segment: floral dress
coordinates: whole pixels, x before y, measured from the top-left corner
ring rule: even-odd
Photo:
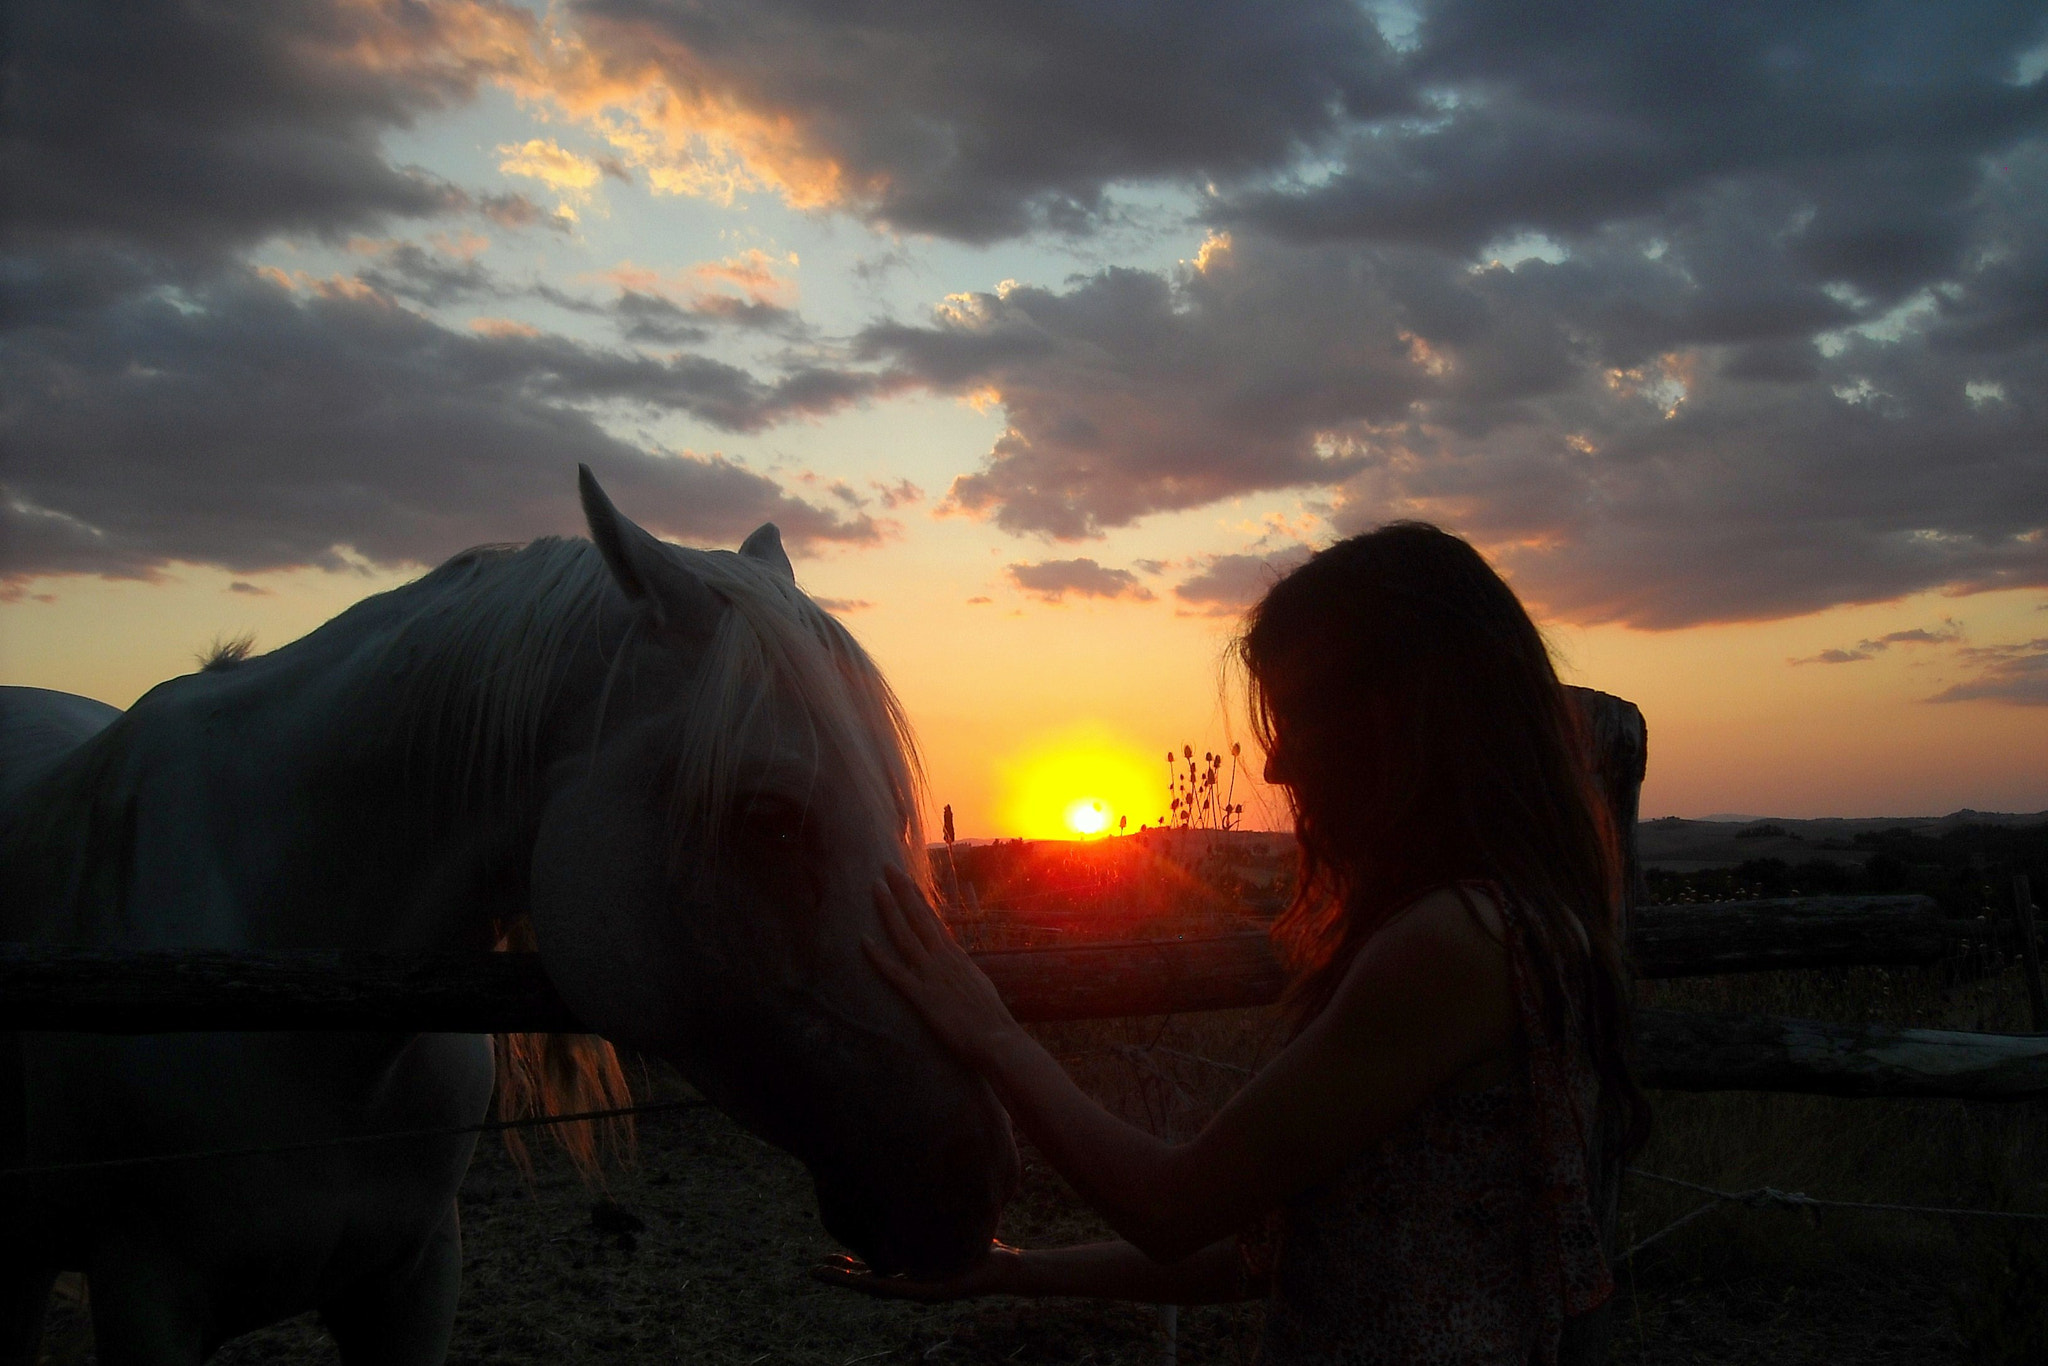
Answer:
[[[1599,1079],[1574,1029],[1560,1039],[1548,1028],[1512,901],[1499,900],[1520,1020],[1524,1067],[1483,1092],[1438,1094],[1326,1184],[1310,1189],[1279,1211],[1268,1237],[1247,1241],[1247,1258],[1269,1270],[1272,1294],[1259,1359],[1263,1366],[1553,1366],[1565,1318],[1598,1307],[1613,1291],[1591,1195],[1589,1143],[1593,1130]]]

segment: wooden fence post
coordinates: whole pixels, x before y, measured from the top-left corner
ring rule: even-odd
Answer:
[[[1647,764],[1647,730],[1642,713],[1632,702],[1590,689],[1570,688],[1573,700],[1579,709],[1588,746],[1591,770],[1609,811],[1622,858],[1623,895],[1614,932],[1625,944],[1635,906],[1647,897],[1646,882],[1638,854],[1636,835],[1640,790]],[[1591,1191],[1609,1259],[1614,1255],[1623,1165],[1619,1133],[1596,1133]],[[1567,1320],[1559,1349],[1558,1366],[1595,1366],[1607,1360],[1613,1329],[1613,1298],[1596,1310]]]
[[[2026,874],[2016,874],[2013,879],[2014,913],[2017,924],[2030,1005],[2032,1025],[2035,1032],[2048,1032],[2048,995],[2044,995],[2041,959],[2029,879]]]

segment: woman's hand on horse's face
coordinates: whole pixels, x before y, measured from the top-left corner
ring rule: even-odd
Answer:
[[[894,951],[866,938],[862,944],[879,972],[914,1005],[946,1046],[971,1063],[984,1068],[993,1062],[997,1053],[1021,1031],[993,986],[941,923],[913,882],[901,871],[891,868],[874,892],[877,911]]]
[[[841,1287],[879,1298],[894,1298],[934,1303],[1000,1293],[1015,1293],[1020,1251],[999,1242],[992,1242],[985,1256],[967,1270],[946,1280],[919,1280],[904,1276],[879,1276],[857,1257],[840,1254],[812,1268],[811,1276],[824,1284]]]

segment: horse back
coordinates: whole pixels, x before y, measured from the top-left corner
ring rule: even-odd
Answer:
[[[12,805],[32,782],[122,714],[118,708],[78,695],[33,687],[0,686],[0,811]]]

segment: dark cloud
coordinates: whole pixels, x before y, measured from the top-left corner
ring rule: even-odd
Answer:
[[[775,171],[778,151],[797,164],[780,169],[785,180],[830,182],[787,185],[797,197],[834,197],[896,227],[983,242],[1038,226],[1083,231],[1098,218],[1105,188],[1117,181],[1227,177],[1267,171],[1330,139],[1348,121],[1409,107],[1407,84],[1363,8],[1346,0],[1317,0],[1277,7],[1252,0],[1211,0],[1203,5],[897,1],[856,7],[802,0],[715,6],[648,0],[582,0],[576,26],[614,83],[656,80],[706,112],[737,108],[753,123],[779,130],[771,147],[757,151],[757,171]]]
[[[723,457],[651,452],[611,436],[600,418],[680,413],[725,431],[750,431],[887,392],[894,379],[800,363],[762,377],[721,360],[590,346],[500,318],[453,331],[409,310],[541,297],[546,288],[506,281],[478,260],[482,239],[455,240],[449,250],[359,235],[404,218],[473,213],[501,226],[565,228],[570,220],[515,193],[481,195],[387,158],[385,135],[471,98],[484,81],[534,77],[538,20],[522,6],[474,0],[111,5],[34,0],[10,9],[1,158],[9,194],[0,259],[0,539],[6,576],[75,572],[147,576],[173,560],[211,562],[242,573],[360,556],[385,565],[434,560],[467,543],[575,527],[569,470],[586,460],[652,525],[689,540],[730,540],[772,518],[796,546],[877,540],[882,531],[858,506],[819,507]],[[793,315],[769,301],[707,287],[683,302],[625,289],[610,303],[552,299],[613,321],[627,342],[695,343],[719,328],[795,329]],[[350,245],[359,273],[326,279],[249,269],[244,252],[278,238]],[[601,157],[598,174],[630,180],[625,164]]]
[[[210,562],[243,574],[303,563],[335,564],[344,548],[382,564],[431,562],[467,544],[576,528],[571,471],[582,460],[647,524],[684,540],[730,542],[772,519],[797,548],[831,541],[874,542],[881,529],[858,510],[831,511],[793,497],[771,479],[717,456],[650,453],[609,435],[592,415],[616,404],[690,413],[718,425],[743,429],[843,402],[854,390],[797,373],[772,384],[700,357],[663,362],[544,336],[463,334],[439,326],[350,281],[296,293],[254,276],[232,276],[182,297],[130,297],[56,327],[17,329],[0,341],[0,419],[4,419],[5,572],[11,577],[67,572],[146,576],[168,561]]]
[[[1224,214],[1303,238],[1424,242],[1467,252],[1504,233],[1528,229],[1576,236],[1614,221],[1666,214],[1690,198],[1728,192],[1789,199],[1799,218],[1791,248],[1815,273],[1893,298],[1960,259],[1983,158],[2039,132],[2048,116],[2048,91],[2014,82],[2019,55],[2048,34],[2040,7],[1998,0],[1907,10],[1875,0],[1822,6],[1527,4],[1509,0],[1443,0],[1425,7],[1407,73],[1434,94],[1436,117],[1358,129],[1336,174],[1312,188],[1279,187],[1234,199]]]
[[[1941,587],[1967,590],[2048,584],[2048,330],[2028,331],[2005,291],[2048,256],[2048,149],[2033,145],[1993,168],[2005,188],[1979,206],[1961,264],[1893,308],[1801,275],[1735,205],[1696,235],[1623,224],[1573,244],[1565,259],[1481,265],[1418,245],[1290,245],[1249,233],[1206,249],[1198,264],[1163,274],[1108,271],[1056,292],[1022,287],[950,300],[925,328],[873,328],[859,344],[937,388],[1000,397],[1009,422],[981,469],[954,482],[952,504],[1015,531],[1075,538],[1230,496],[1284,488],[1326,489],[1338,531],[1356,531],[1399,516],[1434,519],[1489,546],[1530,597],[1561,617],[1658,627],[1788,615]],[[1987,317],[2011,340],[1988,343]]]
[[[479,204],[458,188],[421,170],[391,165],[379,147],[384,132],[471,97],[479,82],[514,63],[535,22],[516,5],[460,0],[435,5],[266,0],[204,4],[120,4],[105,0],[26,0],[9,6],[4,132],[0,132],[0,168],[9,196],[4,241],[16,252],[85,244],[185,261],[211,261],[280,232],[330,235],[398,218],[477,207],[503,220],[532,206],[513,197]]]
[[[677,534],[719,540],[772,516],[798,541],[877,536],[857,495],[802,496],[725,460],[656,454],[615,439],[599,419],[659,412],[744,432],[916,387],[1000,401],[1007,429],[944,503],[1015,532],[1073,540],[1232,497],[1300,489],[1344,532],[1402,515],[1432,518],[1475,538],[1555,615],[1652,627],[1784,615],[1941,587],[1957,591],[2048,583],[2048,83],[2019,59],[2048,35],[2039,5],[1594,6],[1424,3],[1413,43],[1393,54],[1350,0],[1162,6],[701,4],[586,0],[548,44],[528,8],[477,0],[135,6],[32,0],[9,11],[0,369],[10,563],[137,573],[179,556],[250,567],[321,560],[345,545],[378,559],[432,558],[464,540],[525,535],[568,516],[554,471],[580,457],[664,508]],[[1197,187],[1225,238],[1176,271],[1104,270],[1063,284],[953,297],[927,321],[875,323],[840,356],[789,312],[771,262],[736,261],[591,300],[494,277],[477,261],[402,243],[363,260],[359,278],[283,289],[251,279],[241,254],[280,235],[337,243],[408,218],[469,213],[508,227],[568,227],[563,215],[394,164],[382,141],[500,78],[578,118],[606,109],[602,89],[662,94],[669,117],[748,179],[900,228],[980,241],[1031,229],[1100,229],[1118,183]],[[404,309],[537,297],[611,323],[624,346],[600,348],[503,321],[463,334]],[[803,344],[759,374],[710,356],[642,354],[743,331]],[[1229,555],[1203,564],[1174,591],[1193,610],[1229,610],[1251,590]]]
[[[950,503],[1013,530],[1072,540],[1096,535],[1155,512],[1193,507],[1237,494],[1335,482],[1362,466],[1354,451],[1318,443],[1317,433],[1355,418],[1397,418],[1425,387],[1387,310],[1373,310],[1374,285],[1337,286],[1352,309],[1301,292],[1330,282],[1270,273],[1243,275],[1211,264],[1173,279],[1126,269],[1107,270],[1064,293],[1029,287],[954,298],[924,329],[893,325],[870,328],[857,342],[861,354],[886,358],[932,387],[963,392],[991,388],[1000,395],[1009,423],[981,471],[953,482]]]
[[[1060,603],[1069,593],[1079,597],[1151,601],[1154,596],[1129,570],[1104,567],[1090,557],[1029,563],[1016,563],[1006,567],[1007,575],[1017,587],[1046,602]]]
[[[1174,593],[1179,600],[1205,615],[1233,615],[1252,605],[1278,580],[1308,560],[1312,551],[1306,546],[1292,545],[1262,553],[1212,555],[1205,558],[1201,569],[1175,586]]]
[[[524,292],[569,311],[605,319],[615,325],[624,340],[653,345],[694,345],[708,340],[724,327],[800,333],[802,322],[792,310],[776,305],[719,294],[702,295],[680,302],[662,295],[626,288],[608,301],[595,300],[542,284],[528,291],[507,291],[510,295]]]
[[[1872,639],[1865,639],[1852,648],[1828,648],[1811,657],[1793,659],[1789,662],[1795,665],[1818,663],[1831,664],[1868,661],[1895,645],[1947,644],[1961,639],[1960,627],[1952,622],[1937,630],[1919,628],[1897,631]]]
[[[470,202],[481,216],[503,228],[515,230],[537,226],[565,234],[573,228],[574,221],[559,210],[553,211],[544,210],[525,195],[515,192],[476,195]]]
[[[1953,685],[1927,700],[1934,702],[1992,701],[2018,705],[2048,706],[2048,638],[2039,638],[2020,644],[1986,647],[1958,651],[1960,660],[1981,670],[1976,678]]]
[[[357,247],[366,260],[355,277],[384,294],[438,308],[462,302],[537,300],[572,313],[609,321],[625,341],[670,346],[701,344],[725,328],[799,335],[805,329],[796,312],[783,306],[727,294],[701,293],[680,301],[655,293],[624,287],[608,300],[568,291],[540,281],[523,285],[501,277],[476,256],[434,250],[413,241],[358,242]]]
[[[481,297],[504,297],[511,293],[479,258],[435,251],[414,242],[398,241],[365,245],[363,249],[370,258],[356,277],[373,289],[396,298],[408,299],[436,308]]]
[[[1920,628],[1891,632],[1865,644],[1869,646],[1882,648],[1897,644],[1935,644],[1952,642],[1960,638],[1960,630],[1952,625],[1937,631]]]

